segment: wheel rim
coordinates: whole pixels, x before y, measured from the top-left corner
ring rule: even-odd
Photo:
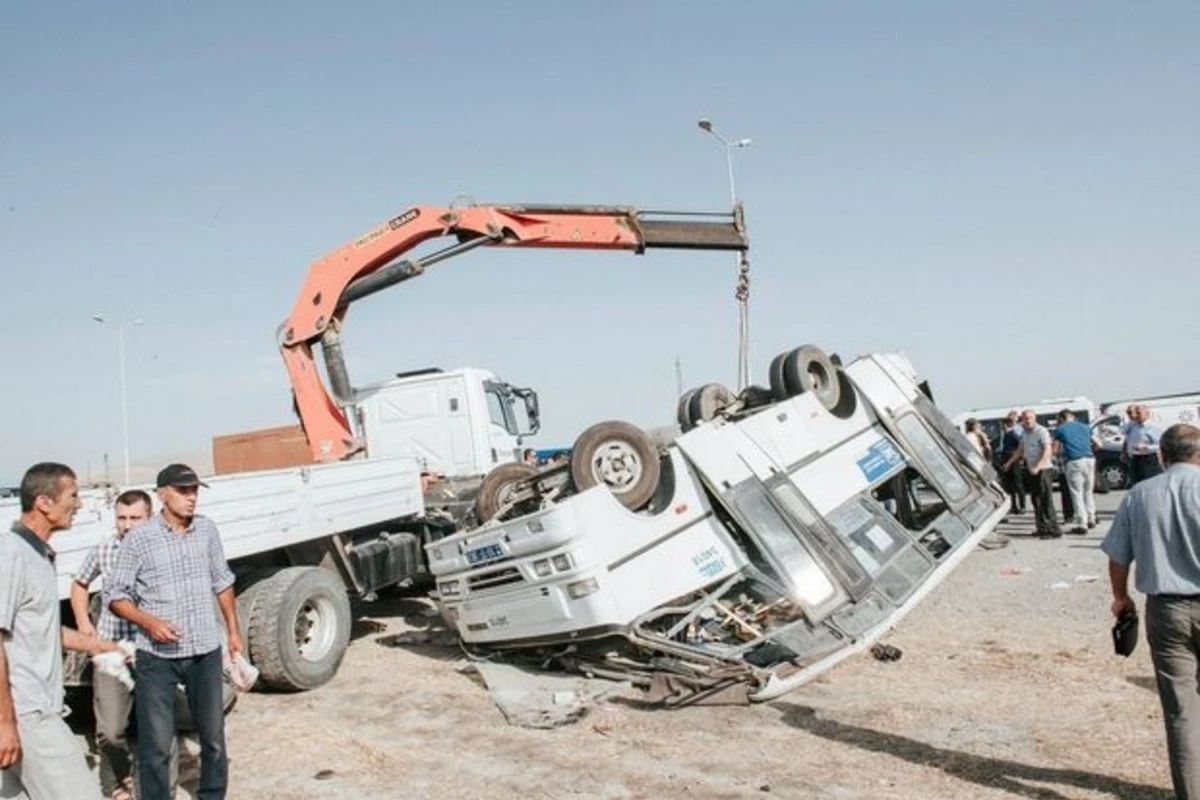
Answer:
[[[1102,470],[1101,474],[1107,486],[1120,489],[1124,482],[1124,470],[1119,467],[1109,466]]]
[[[514,498],[517,492],[517,487],[520,480],[514,480],[501,486],[497,491],[496,495],[497,505],[502,508],[514,502]]]
[[[821,394],[827,392],[831,385],[831,377],[829,373],[820,362],[813,360],[808,366],[806,372],[809,382],[811,391],[817,394]]]
[[[622,441],[610,441],[601,443],[592,459],[592,471],[597,480],[607,486],[615,493],[627,491],[637,483],[642,473],[642,462],[637,452],[629,443]]]
[[[335,608],[331,598],[319,596],[308,598],[297,611],[294,627],[296,649],[302,658],[311,662],[318,662],[325,658],[333,649],[337,628]]]

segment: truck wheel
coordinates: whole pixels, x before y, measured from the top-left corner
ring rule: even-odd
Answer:
[[[737,398],[731,391],[721,384],[711,383],[703,386],[690,395],[689,404],[689,416],[693,427],[700,422],[713,420],[720,410],[729,406],[736,402]]]
[[[524,463],[506,463],[498,466],[488,472],[480,486],[476,501],[476,519],[481,524],[492,519],[500,509],[510,502],[514,487],[518,483],[536,475],[539,471],[534,467]]]
[[[584,431],[575,442],[570,462],[571,479],[577,490],[581,492],[597,485],[603,485],[628,509],[637,510],[646,504],[654,495],[660,477],[660,464],[656,447],[648,435],[635,426],[623,421],[608,421],[593,425]]]
[[[1104,464],[1099,468],[1097,476],[1097,483],[1104,485],[1110,490],[1119,490],[1124,489],[1128,485],[1129,475],[1126,466],[1118,461],[1115,461]]]
[[[813,345],[804,345],[786,354],[783,361],[783,385],[790,398],[806,392],[812,392],[826,410],[832,411],[837,408],[841,397],[841,385],[838,378],[836,368],[822,349]]]
[[[352,621],[349,600],[344,586],[336,575],[319,567],[289,567],[278,570],[251,588],[252,601],[246,625],[248,634],[246,642],[251,662],[260,670],[260,679],[265,685],[288,691],[306,690],[321,686],[332,678],[341,663],[349,642]]]

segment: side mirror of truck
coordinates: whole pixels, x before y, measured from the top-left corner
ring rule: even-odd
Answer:
[[[535,435],[540,429],[540,410],[537,392],[530,388],[513,388],[514,396],[521,398],[524,404],[529,429],[520,431],[521,436]]]

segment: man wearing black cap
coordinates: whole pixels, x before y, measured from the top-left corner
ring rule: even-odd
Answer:
[[[138,732],[138,769],[141,799],[150,800],[170,798],[169,762],[176,726],[174,711],[176,684],[183,684],[200,743],[201,774],[197,797],[206,800],[226,797],[227,773],[222,695],[222,631],[213,605],[214,594],[225,622],[230,654],[242,651],[233,587],[234,577],[226,562],[218,530],[209,518],[194,514],[200,486],[206,486],[189,466],[172,463],[157,474],[157,492],[162,505],[161,513],[128,533],[121,548],[105,590],[105,603],[116,614],[137,626],[135,709]]]

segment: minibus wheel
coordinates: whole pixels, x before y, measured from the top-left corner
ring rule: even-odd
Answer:
[[[488,472],[480,486],[476,501],[476,511],[477,521],[481,524],[492,519],[500,509],[512,502],[511,498],[515,487],[520,482],[537,475],[538,471],[534,466],[520,462],[500,465]]]
[[[813,393],[826,410],[832,411],[839,406],[842,387],[837,374],[837,368],[822,349],[814,345],[804,345],[785,354],[782,359],[781,368],[772,369],[771,377],[776,378],[777,372],[782,372],[782,388],[772,384],[772,389],[778,394],[781,388],[788,398],[807,392]]]
[[[591,426],[582,433],[573,445],[570,466],[572,482],[579,492],[604,484],[620,503],[630,510],[637,510],[650,501],[657,487],[660,474],[660,465],[657,449],[649,436],[638,427],[624,421],[606,421]]]
[[[683,393],[680,397],[677,403],[677,422],[681,431],[685,433],[695,427],[697,420],[692,418],[690,408],[691,400],[700,389],[694,388]]]
[[[721,384],[712,383],[702,386],[689,396],[689,416],[690,428],[701,422],[714,419],[719,411],[735,403],[738,399],[731,391]]]

